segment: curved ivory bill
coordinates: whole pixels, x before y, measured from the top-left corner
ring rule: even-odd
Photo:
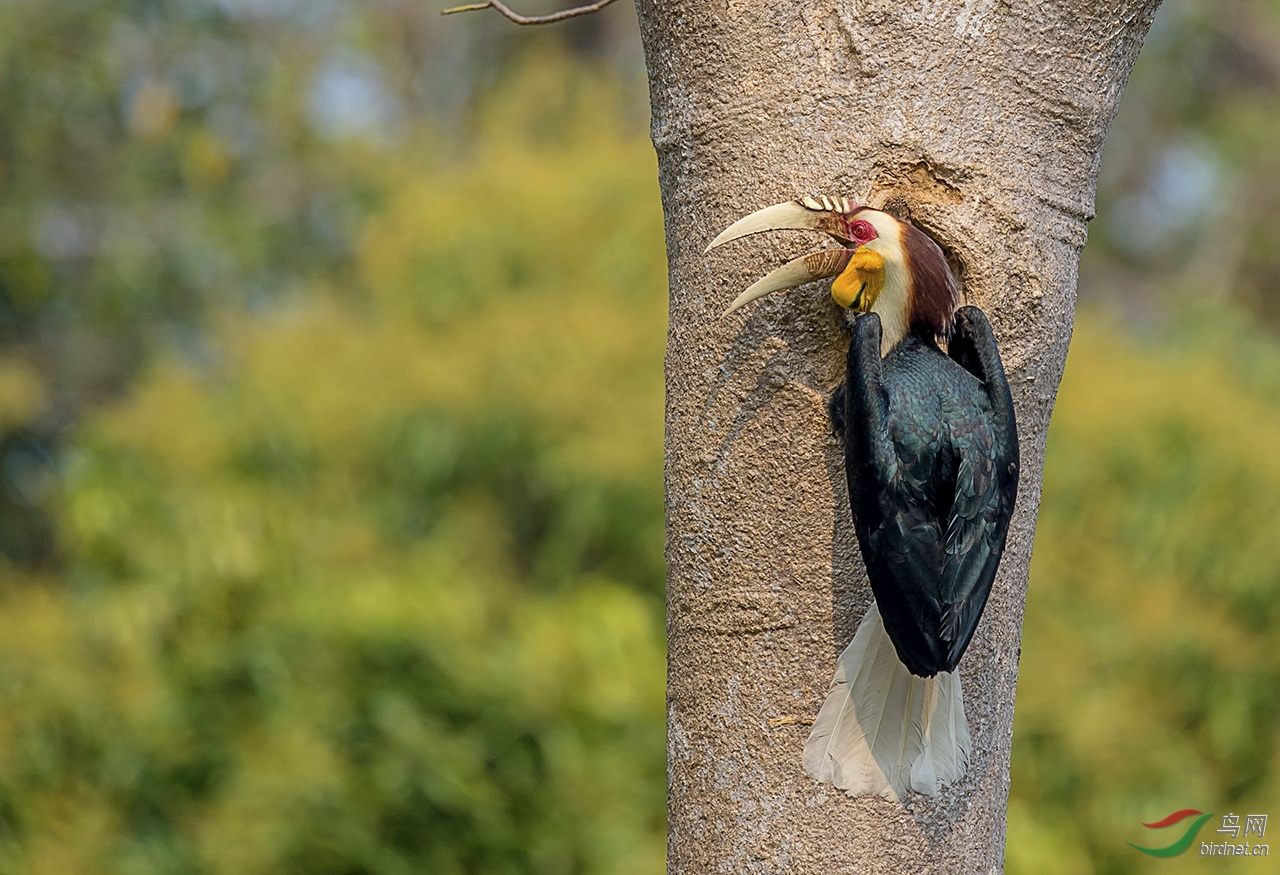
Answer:
[[[759,210],[735,222],[718,235],[707,248],[704,253],[726,242],[760,232],[787,229],[820,231],[828,234],[843,242],[849,242],[849,229],[845,218],[860,206],[847,198],[833,197],[805,197],[797,200],[789,201]]]
[[[746,304],[773,292],[789,289],[804,283],[840,274],[848,264],[854,249],[835,249],[812,253],[795,259],[769,273],[751,286],[735,299],[722,315],[726,316]]]

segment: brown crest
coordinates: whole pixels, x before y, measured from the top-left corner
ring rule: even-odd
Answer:
[[[958,284],[941,249],[935,241],[912,224],[901,222],[901,238],[912,280],[909,322],[911,331],[927,333],[940,337],[949,337],[952,332],[955,312],[959,304]]]

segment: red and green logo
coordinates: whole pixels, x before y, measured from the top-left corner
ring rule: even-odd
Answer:
[[[1165,829],[1190,817],[1196,817],[1180,838],[1165,847],[1153,848],[1143,847],[1128,841],[1129,845],[1142,853],[1157,857],[1173,857],[1183,853],[1191,846],[1203,824],[1214,814],[1191,809],[1183,809],[1172,813],[1164,818],[1155,822],[1141,824],[1148,829]]]

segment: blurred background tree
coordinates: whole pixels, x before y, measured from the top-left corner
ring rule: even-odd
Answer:
[[[480,16],[439,20],[437,7],[403,0],[351,4],[322,0],[15,0],[0,6],[0,873],[241,873],[660,872],[664,857],[661,420],[665,296],[662,230],[634,13],[624,4],[537,34]],[[1135,872],[1199,864],[1143,858],[1123,842],[1157,844],[1139,824],[1183,807],[1264,814],[1279,810],[1280,444],[1280,151],[1280,2],[1166,0],[1112,134],[1081,283],[1082,312],[1055,420],[1028,608],[1015,740],[1008,860],[1011,873]]]

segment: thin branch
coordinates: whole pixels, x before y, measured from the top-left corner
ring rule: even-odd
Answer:
[[[516,13],[499,0],[486,0],[486,2],[471,4],[442,10],[442,15],[492,8],[511,21],[520,25],[536,25],[549,24],[576,17],[593,13],[609,5],[615,0],[598,0],[592,4],[572,8],[544,16],[524,16]]]

